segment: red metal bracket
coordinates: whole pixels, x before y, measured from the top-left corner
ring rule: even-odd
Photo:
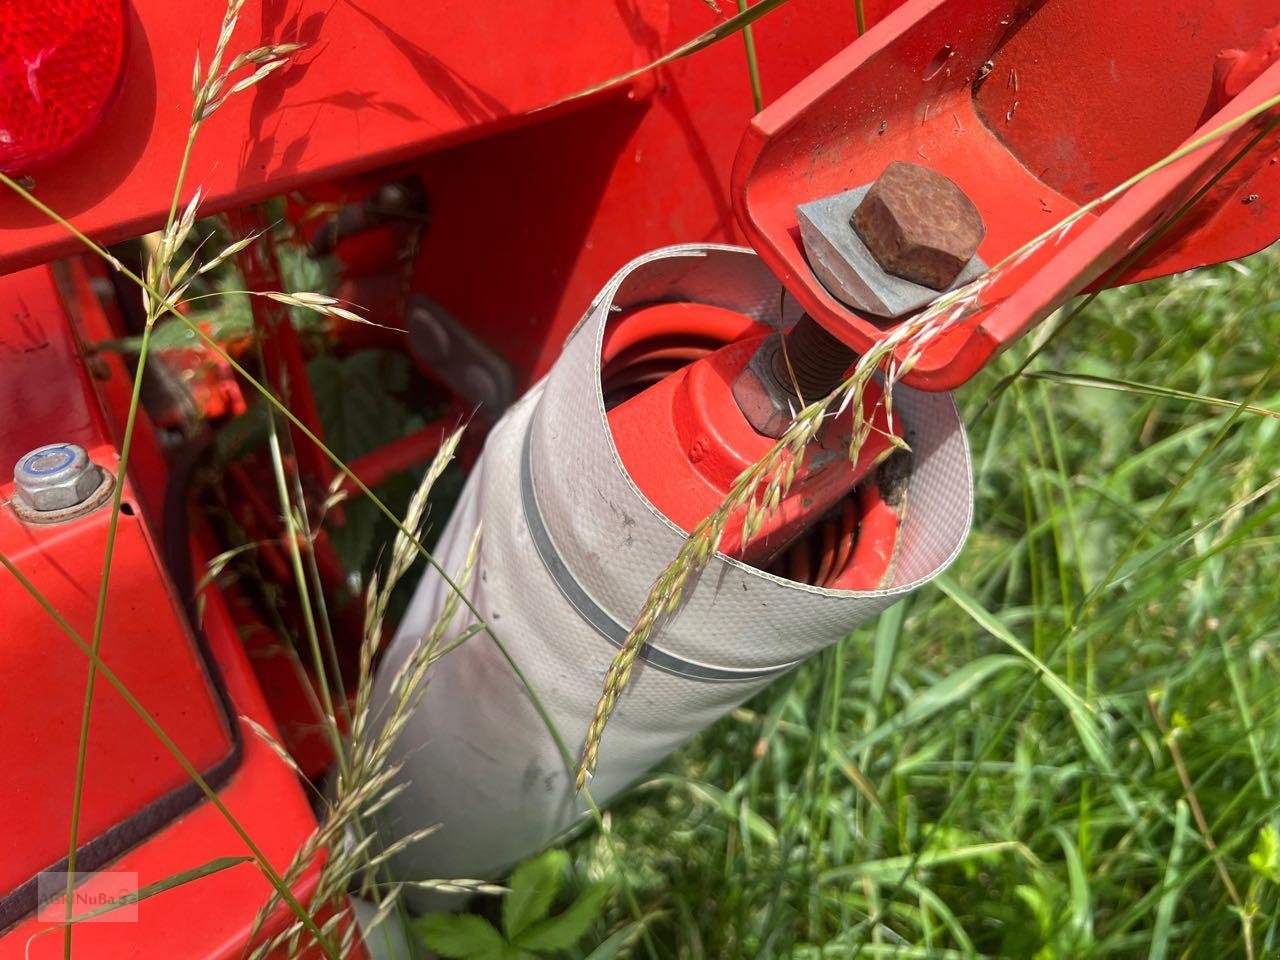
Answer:
[[[978,255],[995,265],[1094,199],[1171,153],[1257,108],[1280,91],[1280,65],[1274,64],[1276,7],[1258,0],[1231,4],[1199,3],[1175,16],[1166,0],[1139,0],[1121,5],[1101,0],[911,0],[756,117],[743,140],[735,165],[733,191],[739,219],[752,244],[806,310],[827,329],[862,353],[889,335],[894,325],[852,312],[827,293],[807,265],[796,221],[796,205],[872,182],[892,159],[927,164],[957,182],[979,206],[989,228]],[[1245,255],[1280,235],[1280,175],[1274,136],[1267,134],[1218,181],[1209,182],[1263,127],[1261,115],[1151,174],[1109,204],[1087,213],[1066,231],[998,271],[969,315],[931,342],[905,382],[924,389],[947,390],[967,381],[993,356],[1070,297],[1096,283],[1112,286]],[[1158,242],[1140,250],[1153,231],[1194,197],[1194,204]]]
[[[215,780],[222,800],[275,866],[282,870],[316,825],[297,776],[259,736],[228,726],[243,715],[279,736],[223,595],[214,584],[204,586],[201,627],[209,659],[220,673],[226,700],[224,711],[162,560],[158,510],[167,473],[147,416],[140,413],[117,539],[100,656],[200,770],[215,771],[238,739],[234,768]],[[129,390],[131,373],[118,355],[100,354],[86,367],[82,342],[114,337],[79,264],[67,264],[70,288],[60,292],[48,267],[0,279],[0,406],[9,428],[0,440],[4,464],[51,436],[82,444],[97,463],[118,468],[119,394]],[[66,854],[79,715],[89,662],[14,578],[0,575],[5,644],[2,656],[9,677],[18,678],[0,705],[1,759],[6,772],[0,796],[17,825],[0,843],[1,898]],[[143,886],[220,856],[244,852],[243,842],[211,803],[156,805],[190,780],[109,683],[100,678],[92,713],[81,825],[84,842],[102,837],[134,815],[125,850],[112,850],[110,870],[134,872]],[[139,906],[139,923],[87,923],[76,926],[76,955],[110,958],[173,957],[178,943],[186,957],[238,955],[271,888],[259,872],[247,864],[171,890]],[[84,638],[91,637],[105,545],[107,509],[61,524],[34,526],[19,522],[6,503],[13,486],[0,483],[0,549]],[[0,936],[0,960],[62,956],[61,936],[30,937],[50,926],[30,913]],[[202,539],[192,550],[196,569],[203,570],[217,548]],[[295,888],[299,898],[309,898],[318,877],[313,867]],[[278,911],[271,922],[277,930],[285,915]]]

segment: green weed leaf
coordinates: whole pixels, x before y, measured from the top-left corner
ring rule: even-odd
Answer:
[[[326,438],[334,452],[348,463],[407,434],[423,422],[400,400],[410,385],[410,364],[406,357],[389,351],[369,349],[341,358],[323,354],[308,363],[308,371]],[[344,506],[344,524],[331,524],[327,530],[347,570],[362,570],[379,538],[377,507],[362,497]],[[409,498],[415,485],[411,478],[394,477],[383,490],[399,509]]]
[[[590,927],[599,917],[610,894],[610,887],[600,884],[589,888],[564,912],[531,926],[513,940],[519,947],[542,952],[567,949],[575,944],[586,934]]]
[[[534,923],[546,917],[553,901],[561,888],[568,865],[568,856],[563,850],[551,850],[522,864],[512,875],[510,882],[510,891],[503,903],[503,926],[508,938],[513,942],[519,942],[520,934]]]
[[[486,920],[478,916],[467,914],[432,914],[421,918],[414,923],[414,927],[428,946],[442,957],[463,960],[482,960],[482,958],[505,959],[509,954],[509,945],[499,932]]]
[[[1170,848],[1161,895],[1156,910],[1151,936],[1151,947],[1148,960],[1165,960],[1169,954],[1174,916],[1178,901],[1184,889],[1182,878],[1182,859],[1189,830],[1190,811],[1186,801],[1178,800],[1175,807],[1175,820],[1173,838]]]

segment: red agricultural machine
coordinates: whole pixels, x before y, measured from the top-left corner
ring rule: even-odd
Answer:
[[[433,665],[428,692],[399,740],[407,784],[378,818],[387,845],[437,822],[441,829],[398,853],[397,878],[494,877],[586,815],[573,767],[613,661],[668,563],[759,460],[789,442],[786,481],[746,497],[676,614],[646,641],[602,741],[589,792],[601,804],[725,710],[943,569],[962,547],[972,509],[967,447],[949,392],[1072,296],[1249,254],[1280,236],[1280,11],[1264,0],[766,0],[733,16],[710,0],[525,3],[487,9],[439,2],[247,0],[232,51],[284,45],[288,59],[219,106],[187,156],[194,58],[215,48],[225,4],[122,0],[9,0],[0,7],[0,488],[0,655],[14,684],[0,707],[0,958],[62,956],[40,877],[67,871],[70,835],[82,894],[126,873],[142,888],[230,855],[254,858],[139,902],[134,923],[77,923],[72,946],[86,958],[241,956],[272,888],[262,863],[281,873],[314,832],[333,759],[284,638],[300,617],[269,462],[258,449],[225,458],[218,523],[192,478],[257,399],[248,370],[294,413],[287,436],[301,504],[318,515],[335,490],[346,492],[314,539],[315,597],[329,597],[339,662],[358,658],[363,587],[334,544],[364,491],[422,466],[463,418],[466,484],[434,552],[443,571],[458,571],[482,527],[462,620],[486,628]],[[233,238],[263,235],[234,254],[252,303],[252,328],[220,356],[198,340],[157,353],[141,378],[141,409],[127,439],[136,355],[118,346],[143,333],[137,239],[165,227],[180,169],[188,176],[177,210],[201,189],[200,215],[222,214]],[[360,487],[319,450],[326,418],[309,376],[318,338],[338,357],[373,349],[409,356],[422,422],[349,463]],[[341,302],[361,304],[365,324],[331,311],[317,337],[296,330],[281,292],[286,257],[331,261]],[[395,698],[395,676],[448,605],[452,587],[428,571],[376,666],[375,703]],[[232,525],[257,543],[265,591],[218,577]],[[803,435],[794,419],[862,366],[868,374]],[[101,641],[92,710],[84,714],[94,636]],[[317,884],[320,859],[291,891],[305,903]],[[281,905],[264,933],[291,919]]]

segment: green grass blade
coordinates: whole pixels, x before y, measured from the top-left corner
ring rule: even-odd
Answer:
[[[1053,832],[1061,847],[1066,866],[1069,886],[1070,921],[1073,937],[1073,948],[1082,951],[1093,942],[1093,906],[1089,880],[1075,837],[1064,827],[1056,827]]]
[[[1075,386],[1164,399],[1176,400],[1229,410],[1234,409],[1238,404],[1234,401],[1208,395],[1124,379],[1048,370],[1027,370],[1025,377],[1064,385]],[[1254,404],[1245,404],[1245,412],[1280,420],[1280,412]]]
[[[904,870],[911,868],[927,868],[978,861],[988,861],[1008,853],[1016,853],[1030,861],[1034,861],[1034,857],[1023,843],[1016,841],[1001,841],[964,846],[945,850],[927,850],[917,856],[900,856],[830,869],[822,873],[820,880],[824,885],[845,882],[854,879],[868,878],[877,883],[895,882]]]
[[[1063,703],[1074,717],[1077,713],[1087,718],[1094,710],[1053,671],[992,614],[947,574],[943,574],[934,581],[936,586],[950,598],[984,630],[1013,650],[1030,664],[1041,676],[1046,685]],[[1090,718],[1088,724],[1093,724]]]
[[[757,113],[763,109],[763,98],[758,61],[752,27],[748,24],[742,27],[742,31],[754,109]],[[737,5],[740,15],[745,13],[749,10],[748,0],[737,0]]]
[[[1160,896],[1151,937],[1151,946],[1148,956],[1149,960],[1166,960],[1169,954],[1171,928],[1177,904],[1183,891],[1180,872],[1182,857],[1189,831],[1189,808],[1186,802],[1180,799],[1176,805],[1175,825]]]
[[[996,675],[1013,667],[1025,666],[1024,659],[1009,655],[996,654],[978,658],[956,669],[943,679],[927,687],[907,702],[901,711],[860,738],[843,751],[848,756],[854,756],[896,734],[941,712],[958,706],[973,696]]]
[[[878,707],[883,702],[899,648],[906,611],[912,601],[908,598],[890,607],[880,615],[875,622],[873,636],[873,657],[870,678],[869,695],[872,704]]]
[[[133,439],[152,324],[148,322],[143,334],[133,381],[107,529],[102,575],[100,579],[90,645],[92,656],[88,668],[80,724],[70,822],[69,848],[67,861],[66,918],[70,922],[79,842],[79,830],[87,757],[89,732],[98,671],[98,657],[101,647],[114,550]],[[64,958],[70,960],[72,949],[72,932],[69,924],[64,933]]]

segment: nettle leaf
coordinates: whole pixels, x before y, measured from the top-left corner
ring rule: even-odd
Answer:
[[[410,362],[405,356],[390,351],[369,349],[341,358],[326,354],[311,360],[308,370],[327,444],[346,464],[405,435],[423,422],[400,399],[410,382]],[[329,524],[329,535],[347,570],[363,570],[377,541],[380,513],[372,503],[361,497],[343,506],[343,524]],[[392,501],[405,503],[417,485],[407,476],[392,478],[379,492],[385,500],[393,493]]]
[[[520,934],[533,923],[545,917],[562,885],[569,860],[567,853],[560,850],[551,850],[520,865],[511,876],[509,884],[510,890],[503,903],[503,926],[510,941],[517,942]]]
[[[307,369],[328,446],[346,463],[402,436],[412,415],[398,397],[408,388],[411,363],[404,355],[385,350],[368,349],[340,358],[325,353],[308,363]]]
[[[566,911],[531,926],[520,935],[512,938],[513,942],[520,947],[537,951],[565,950],[577,943],[600,916],[610,893],[610,887],[602,884],[588,888]]]
[[[464,914],[430,914],[413,922],[414,929],[428,946],[442,957],[463,960],[481,960],[485,958],[506,958],[509,945],[499,932],[486,920],[476,915]]]
[[[508,944],[501,945],[503,946],[474,955],[470,960],[538,960],[537,955]]]
[[[1274,827],[1267,825],[1260,830],[1254,849],[1249,855],[1248,861],[1253,871],[1270,882],[1280,884],[1280,837]]]
[[[270,410],[264,401],[256,401],[249,406],[244,413],[231,420],[215,433],[214,447],[216,460],[219,465],[225,465],[266,444],[269,436],[269,424]]]

